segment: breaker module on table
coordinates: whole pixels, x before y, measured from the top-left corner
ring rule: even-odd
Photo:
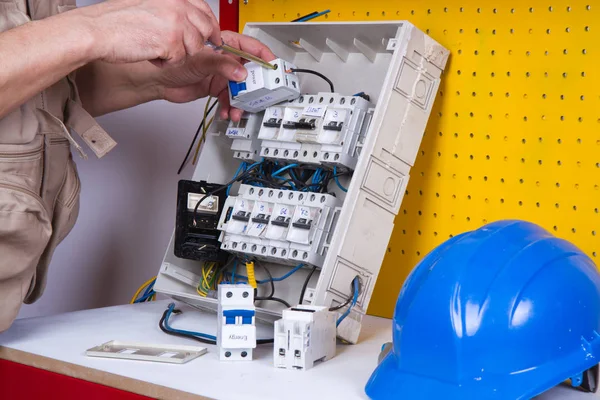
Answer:
[[[272,105],[297,98],[300,94],[300,86],[298,78],[291,70],[296,66],[280,58],[270,62],[276,69],[267,69],[253,62],[250,62],[244,65],[247,71],[248,75],[245,81],[241,82],[229,81],[229,93],[231,106],[249,112],[258,112],[263,111],[268,107]]]
[[[211,184],[204,181],[198,182],[187,180],[179,180],[178,187],[177,206],[174,253],[178,257],[186,259],[219,262],[225,262],[228,254],[220,249],[218,223],[226,198],[225,193],[217,193],[202,199],[209,193],[221,186],[217,184]],[[194,214],[197,203],[202,200],[202,201]]]
[[[224,210],[217,228],[222,231],[220,238],[222,249],[235,253],[241,253],[262,260],[291,265],[303,264],[321,266],[326,255],[332,234],[334,215],[341,202],[336,197],[327,194],[260,188],[242,184],[237,196],[229,196],[224,205]]]
[[[217,344],[219,348],[219,354],[220,360],[233,361],[248,360],[252,360],[253,354],[253,350],[256,346],[256,334],[255,317],[254,294],[253,288],[247,284],[220,284],[218,287],[218,313]]]
[[[304,305],[299,305],[282,311],[282,319],[276,321],[274,327],[274,345],[273,354],[275,367],[280,368],[306,370],[312,368],[316,362],[329,360],[336,355],[336,323],[335,314],[324,307]]]
[[[360,96],[346,96],[336,93],[319,93],[314,95],[303,95],[289,103],[279,104],[269,107],[265,112],[258,138],[262,140],[260,155],[264,157],[305,163],[339,165],[354,169],[369,126],[373,111],[373,105]]]

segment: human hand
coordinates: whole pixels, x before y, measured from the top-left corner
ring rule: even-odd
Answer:
[[[221,44],[221,35],[218,23],[210,8],[204,0],[109,0],[96,5],[81,8],[68,13],[68,17],[74,17],[78,14],[90,17],[89,23],[94,41],[96,59],[113,63],[130,63],[148,60],[159,66],[174,66],[184,64],[188,58],[198,54],[204,47],[205,40],[209,40],[217,44]]]
[[[227,89],[229,80],[236,81],[245,80],[247,73],[240,58],[230,54],[220,54],[206,47],[195,56],[188,59],[182,66],[157,70],[157,80],[161,93],[161,98],[176,103],[188,102],[203,97],[210,96],[218,98],[221,108],[220,117],[224,119],[229,118],[237,122],[241,117],[243,111],[231,108]],[[271,61],[276,58],[269,48],[259,41],[251,37],[228,31],[221,32],[222,40],[229,45],[259,57],[267,61]]]

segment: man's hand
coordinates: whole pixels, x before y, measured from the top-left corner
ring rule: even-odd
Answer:
[[[89,24],[96,47],[96,59],[112,63],[130,63],[149,60],[158,65],[170,66],[183,64],[188,57],[195,55],[203,49],[206,39],[218,45],[222,42],[218,23],[209,6],[202,0],[109,0],[97,5],[81,8],[65,14],[64,19],[71,18],[75,25],[82,22],[82,17],[87,16],[85,23]]]
[[[240,81],[246,78],[247,73],[239,58],[228,54],[220,54],[207,47],[195,56],[188,59],[181,67],[166,68],[159,72],[157,79],[162,98],[169,101],[179,103],[191,101],[201,97],[210,96],[218,98],[221,106],[221,118],[229,118],[238,121],[243,111],[230,108],[227,86],[229,80]],[[222,39],[229,45],[259,57],[267,61],[271,61],[277,57],[264,44],[253,38],[231,32],[222,32]]]

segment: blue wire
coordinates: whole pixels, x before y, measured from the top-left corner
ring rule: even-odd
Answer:
[[[287,273],[281,277],[277,278],[272,278],[273,282],[277,282],[282,281],[284,280],[303,267],[304,267],[304,264],[299,264],[299,265],[295,267]],[[272,281],[269,279],[265,279],[267,280],[262,280],[256,282],[260,284],[266,283]]]
[[[346,311],[339,317],[336,323],[336,327],[340,325],[340,324],[349,314],[351,310],[356,304],[358,299],[359,289],[359,280],[357,276],[352,282],[354,287],[354,293],[352,301],[350,305]]]
[[[298,167],[298,164],[293,163],[283,167],[276,171],[272,173],[272,177],[276,177],[278,175],[282,172],[288,169]]]
[[[144,297],[138,298],[138,299],[133,302],[135,303],[139,303],[143,302],[148,299],[152,297],[155,293],[153,290],[152,292],[148,293],[149,294],[142,296]]]
[[[147,287],[143,295],[144,296],[145,296],[154,290],[153,289],[156,279],[154,279]]]
[[[165,329],[172,332],[195,336],[207,339],[216,341],[217,340],[215,336],[210,335],[198,332],[175,329],[170,326],[168,322],[171,315],[175,307],[175,303],[170,303],[167,313],[165,316],[164,325]]]
[[[237,259],[235,259],[234,262],[231,277],[230,283],[233,284],[235,284],[235,274],[237,266]]]
[[[296,21],[297,22],[305,22],[313,19],[328,13],[331,11],[329,9],[322,12],[312,15],[306,16],[306,17]]]
[[[234,178],[237,178],[240,173],[243,169],[245,172],[247,166],[246,162],[242,162],[235,173]],[[226,195],[229,196],[230,190],[232,185],[227,186]]]
[[[294,273],[296,272],[303,267],[304,267],[304,264],[299,264],[299,265],[295,267],[283,276],[277,278],[273,278],[273,282],[277,282],[282,281],[286,279]],[[247,276],[246,276],[238,274],[236,276],[237,281],[247,283],[248,279]],[[271,281],[271,279],[266,279],[264,280],[257,280],[257,284],[262,284],[267,283]]]
[[[334,166],[334,171],[333,169],[334,175],[334,180],[337,185],[342,191],[347,192],[347,188],[344,188],[339,181],[338,177],[337,176],[337,166]]]

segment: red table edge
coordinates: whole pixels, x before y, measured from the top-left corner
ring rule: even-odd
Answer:
[[[40,384],[37,379],[46,379],[50,377],[57,382],[56,388],[60,388],[59,379],[63,386],[68,383],[70,388],[73,384],[78,384],[82,381],[92,385],[87,388],[95,387],[98,391],[107,388],[133,394],[138,397],[120,397],[124,400],[144,400],[150,398],[188,400],[210,400],[209,398],[128,377],[46,357],[35,354],[0,346],[0,399],[23,399],[42,398],[37,396],[21,397],[6,397],[5,393],[18,393],[23,396],[24,390],[31,386],[41,386],[46,393],[53,394],[49,387]],[[18,388],[20,392],[4,392],[2,387],[9,384]],[[96,399],[88,394],[84,397],[78,397],[78,399]],[[70,398],[52,396],[64,400],[70,400]],[[114,397],[100,397],[104,399]]]

